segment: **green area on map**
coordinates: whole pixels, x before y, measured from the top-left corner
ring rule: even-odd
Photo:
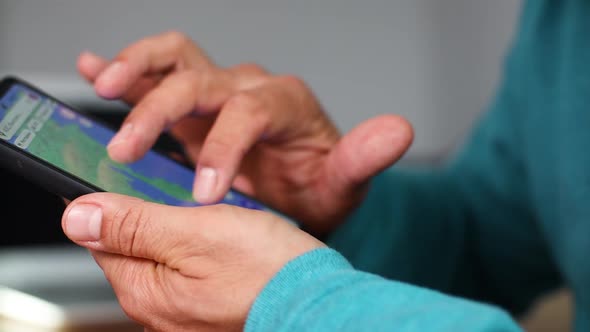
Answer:
[[[165,203],[134,189],[131,182],[139,180],[149,184],[162,192],[179,200],[186,201],[192,200],[191,192],[180,186],[162,179],[149,178],[135,172],[132,167],[112,161],[108,156],[105,147],[88,136],[75,125],[60,126],[52,120],[48,120],[37,134],[35,138],[27,149],[31,153],[84,180],[106,191],[132,196],[154,202]]]

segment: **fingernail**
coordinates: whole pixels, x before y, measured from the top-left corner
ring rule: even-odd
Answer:
[[[205,167],[200,169],[199,173],[197,175],[195,189],[194,194],[195,198],[198,202],[205,203],[209,203],[210,198],[213,194],[213,191],[216,185],[217,179],[217,171],[212,168]]]
[[[111,148],[111,147],[125,142],[132,136],[133,130],[133,125],[132,123],[128,123],[124,125],[123,126],[114,137],[113,137],[109,143],[107,148]]]
[[[77,204],[69,210],[65,223],[65,234],[71,239],[75,241],[96,241],[100,239],[101,226],[102,220],[102,211],[98,206],[90,204]]]

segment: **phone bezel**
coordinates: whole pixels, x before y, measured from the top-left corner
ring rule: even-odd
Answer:
[[[75,175],[68,172],[4,140],[0,139],[0,153],[6,157],[0,159],[0,165],[29,181],[38,184],[46,190],[64,198],[71,200],[83,195],[95,192],[104,192],[104,190]],[[66,107],[77,113],[83,114],[80,111],[27,82],[15,76],[5,76],[0,83],[0,99],[4,96],[14,84],[18,84],[22,85],[45,97]],[[88,117],[104,125],[100,120],[93,117]],[[84,112],[83,116],[88,116]]]

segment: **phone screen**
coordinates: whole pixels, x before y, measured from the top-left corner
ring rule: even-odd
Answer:
[[[149,201],[178,206],[196,206],[200,205],[192,198],[192,188],[195,172],[188,168],[155,151],[149,151],[142,159],[130,164],[117,163],[110,159],[107,153],[106,146],[115,133],[113,129],[69,108],[61,103],[24,84],[13,83],[0,98],[0,138],[62,170],[105,191],[133,196]],[[241,193],[231,190],[221,202],[253,209],[275,211]]]

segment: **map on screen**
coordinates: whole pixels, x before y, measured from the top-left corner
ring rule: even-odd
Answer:
[[[138,197],[149,201],[178,206],[199,206],[192,198],[192,187],[195,174],[191,169],[185,167],[154,151],[150,151],[141,160],[128,164],[117,163],[110,159],[107,153],[106,146],[115,133],[112,129],[94,121],[90,118],[78,113],[55,101],[43,96],[24,85],[14,84],[0,100],[0,139],[7,141],[49,163],[106,191]],[[253,209],[268,210],[265,206],[238,192],[230,191],[221,202]]]

